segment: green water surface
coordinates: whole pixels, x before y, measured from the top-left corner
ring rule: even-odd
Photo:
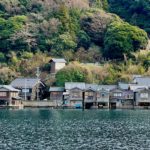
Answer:
[[[0,150],[150,150],[150,110],[87,110],[83,112],[80,110],[62,110],[40,109],[26,109],[22,110],[0,110]]]

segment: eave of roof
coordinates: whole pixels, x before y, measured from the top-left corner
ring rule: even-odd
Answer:
[[[32,87],[37,86],[35,85],[39,83],[42,84],[42,86],[45,86],[41,81],[40,79],[34,78],[19,78],[15,79],[15,80],[11,82],[11,85],[16,88],[34,88]]]
[[[21,90],[16,89],[10,85],[0,85],[0,89],[4,88],[5,89],[8,91],[15,92],[19,92]]]
[[[66,60],[62,58],[54,58],[50,60],[50,62],[61,63],[66,63]]]
[[[65,88],[63,87],[50,87],[49,90],[49,92],[64,92]]]

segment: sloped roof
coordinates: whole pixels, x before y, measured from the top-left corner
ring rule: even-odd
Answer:
[[[65,89],[68,90],[75,88],[78,88],[82,90],[86,90],[90,89],[96,91],[100,91],[98,90],[104,89],[108,91],[109,91],[113,89],[117,88],[117,85],[104,85],[90,84],[86,84],[83,82],[66,82],[65,85]]]
[[[68,90],[76,88],[78,88],[82,90],[86,89],[85,88],[85,83],[83,82],[66,82],[65,85],[65,89]]]
[[[148,86],[144,86],[136,85],[130,85],[130,90],[136,91],[140,89],[148,89]]]
[[[137,85],[144,86],[150,86],[150,77],[138,77],[134,78],[133,82],[137,84]]]
[[[50,87],[49,92],[56,92],[54,91],[61,92],[62,92],[66,89],[63,87]]]
[[[26,88],[24,87],[29,88],[33,88],[36,84],[40,82],[41,83],[42,83],[39,79],[35,78],[19,78],[15,79],[15,80],[11,82],[11,86],[15,87],[16,88]]]
[[[98,90],[104,89],[108,91],[112,90],[118,87],[116,86],[118,85],[98,85]]]
[[[66,63],[66,60],[63,58],[54,58],[50,60],[50,62],[61,63]]]
[[[149,89],[142,87],[144,88],[139,88],[135,89],[134,93],[135,92],[139,92],[144,91],[149,91]]]
[[[19,92],[20,90],[14,88],[10,85],[0,85],[0,92],[2,88],[2,91],[5,91],[4,89],[6,89],[6,91],[10,91],[15,92]]]
[[[85,84],[85,88],[86,90],[90,90],[90,89],[94,91],[97,91],[98,87],[98,85],[96,84]]]
[[[119,82],[118,85],[118,87],[125,90],[129,88],[130,84],[121,82]]]
[[[128,90],[129,89],[135,91],[138,89],[143,89],[144,88],[148,89],[149,86],[148,85],[144,85],[144,82],[143,85],[134,83],[128,83],[130,84],[126,83],[119,82],[118,85],[119,88],[124,90]],[[138,76],[138,78],[139,78],[139,77]]]
[[[122,92],[126,90],[124,90],[119,88],[115,88],[110,90],[112,92]]]

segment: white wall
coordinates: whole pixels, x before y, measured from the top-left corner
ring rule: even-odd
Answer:
[[[65,67],[67,65],[64,63],[56,63],[55,66],[56,71],[57,71]]]

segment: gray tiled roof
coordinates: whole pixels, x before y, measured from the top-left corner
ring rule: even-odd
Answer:
[[[68,90],[75,88],[80,88],[78,89],[84,90],[85,88],[85,83],[81,82],[66,82],[65,85],[65,89]]]
[[[90,89],[96,91],[97,91],[98,87],[98,85],[96,84],[85,84],[85,88],[86,90]]]
[[[119,82],[118,85],[118,87],[125,90],[129,88],[130,84],[126,83]]]
[[[112,90],[113,89],[117,88],[117,85],[104,85],[90,84],[86,84],[82,82],[69,82],[65,83],[65,89],[68,90],[75,88],[78,88],[83,90],[87,89],[85,90],[91,89],[97,91],[103,89],[104,89],[108,91]]]
[[[98,90],[104,89],[108,91],[112,90],[113,89],[117,88],[117,85],[98,85]]]
[[[19,92],[20,90],[14,88],[10,85],[0,85],[0,92],[1,90],[2,89],[6,89],[6,91]],[[3,91],[4,91],[5,90],[3,90]]]
[[[66,63],[66,60],[62,58],[54,58],[49,61],[51,62],[52,61],[58,63]]]
[[[56,92],[54,91],[61,92],[62,92],[66,89],[63,87],[50,87],[49,92]]]
[[[130,90],[137,91],[139,89],[148,89],[148,86],[135,85],[130,85]]]
[[[29,88],[33,88],[38,82],[42,82],[38,79],[36,78],[19,78],[15,79],[15,80],[11,82],[11,85],[16,88],[26,88],[24,87]]]
[[[137,88],[134,92],[146,91],[150,91],[148,89],[143,87],[144,88]]]
[[[150,86],[150,77],[136,77],[138,78],[134,78],[133,82],[136,83],[138,84],[136,85],[145,86]]]

